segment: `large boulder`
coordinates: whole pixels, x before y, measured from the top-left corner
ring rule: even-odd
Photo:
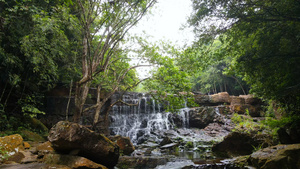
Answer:
[[[130,155],[135,149],[135,148],[129,137],[123,137],[118,135],[116,136],[110,137],[111,141],[115,142],[119,147],[120,148],[120,152],[124,154],[125,155]]]
[[[78,151],[78,155],[85,157],[97,163],[102,164],[110,168],[111,168],[117,164],[119,156],[119,148],[117,144],[109,140],[108,138],[101,134],[96,133],[83,126],[76,123],[65,121],[61,121],[54,125],[51,129],[49,133],[48,139],[52,144],[54,149],[59,152],[68,153],[72,152],[76,150]]]
[[[216,112],[216,109],[213,107],[200,107],[190,111],[189,114],[190,118],[189,119],[189,125],[190,127],[199,128],[201,129],[206,127],[206,126],[214,121],[218,115]]]
[[[213,144],[212,150],[220,156],[227,157],[233,157],[241,155],[247,155],[251,154],[255,146],[256,148],[260,143],[260,142],[256,140],[253,136],[247,133],[233,132],[231,133],[225,137],[223,141],[214,145]]]
[[[251,154],[250,158],[249,159],[250,163],[255,167],[262,169],[273,169],[278,168],[295,169],[299,169],[300,167],[300,144],[292,144],[290,145],[279,145],[265,148]]]
[[[221,104],[225,104],[223,103],[228,104],[232,103],[231,102],[231,98],[230,95],[226,92],[222,92],[220,93],[214,94],[210,96],[210,99],[212,103]]]
[[[23,141],[23,140],[22,136],[18,134],[16,134],[12,135],[3,137],[0,137],[0,163],[2,159],[5,159],[9,157],[10,156],[19,156],[20,154],[19,152],[23,150],[24,150]],[[21,159],[24,157],[20,158]]]

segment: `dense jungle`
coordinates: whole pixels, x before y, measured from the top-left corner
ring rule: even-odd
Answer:
[[[180,169],[233,168],[296,169],[300,168],[300,11],[300,0],[192,0],[192,10],[184,26],[193,29],[194,37],[193,42],[180,47],[166,40],[152,42],[146,37],[130,34],[130,30],[149,15],[161,0],[0,0],[0,169],[11,168],[103,168],[123,169],[128,168],[162,169],[167,168]],[[136,69],[152,67],[146,78],[142,78]]]

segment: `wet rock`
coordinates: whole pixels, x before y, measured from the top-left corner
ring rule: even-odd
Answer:
[[[182,136],[187,136],[191,135],[190,131],[183,128],[179,128],[181,129],[177,129],[177,133]]]
[[[42,161],[47,164],[52,164],[64,165],[69,167],[73,169],[79,169],[83,168],[88,169],[107,169],[105,166],[98,164],[88,159],[83,157],[67,155],[53,154],[49,154],[45,155]]]
[[[166,144],[166,145],[159,147],[162,149],[170,149],[174,148],[178,146],[178,143],[169,143],[171,144]]]
[[[154,168],[159,165],[163,165],[167,163],[168,161],[168,159],[164,157],[135,157],[124,156],[120,157],[119,161],[116,167],[120,169],[136,168],[137,169],[149,169]]]
[[[233,132],[226,136],[223,141],[214,145],[213,144],[212,150],[219,155],[225,157],[232,157],[242,155],[248,155],[252,153],[253,149],[259,145],[259,142],[253,138],[250,134],[246,133]]]
[[[111,137],[110,136],[111,141],[116,142],[120,149],[120,152],[124,154],[125,155],[130,155],[135,149],[135,148],[132,143],[129,137],[115,136]]]
[[[300,167],[300,144],[292,144],[290,145],[279,145],[265,148],[258,151],[254,153],[250,156],[249,160],[253,166],[258,168],[265,169],[283,168],[292,169],[299,169]]]
[[[167,144],[173,143],[171,139],[168,137],[164,137],[162,141],[160,142],[160,146],[163,146]]]
[[[212,123],[217,116],[216,112],[214,107],[198,107],[200,108],[196,108],[194,111],[190,111],[190,116],[189,123],[190,127],[201,128],[199,129],[204,128],[210,123]]]
[[[87,158],[97,163],[102,164],[108,167],[112,167],[116,165],[119,157],[119,148],[117,144],[111,141],[102,134],[98,134],[79,124],[65,121],[61,121],[51,128],[48,138],[51,143],[52,143],[53,147],[56,151],[65,153],[69,153],[74,150],[79,150],[79,155]]]

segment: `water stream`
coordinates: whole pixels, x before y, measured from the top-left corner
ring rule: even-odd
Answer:
[[[156,103],[154,99],[152,99],[150,95],[146,95],[142,93],[128,93],[122,96],[122,101],[128,104],[117,104],[113,106],[110,118],[111,122],[110,127],[111,135],[119,135],[129,137],[138,150],[135,151],[140,151],[141,148],[143,152],[144,156],[150,148],[150,156],[167,156],[171,155],[175,157],[175,161],[162,166],[157,167],[161,168],[173,166],[184,166],[199,163],[199,161],[203,162],[203,154],[208,153],[211,145],[215,138],[209,136],[202,131],[204,130],[190,128],[190,108],[186,107],[182,108],[176,113],[164,112],[162,105]],[[159,145],[166,136],[178,142],[177,147],[171,151],[166,151]],[[219,108],[218,110],[217,106],[214,110],[216,115],[220,116]],[[119,97],[117,94],[116,99]]]

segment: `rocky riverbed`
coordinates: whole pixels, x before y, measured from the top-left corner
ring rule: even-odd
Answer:
[[[18,134],[0,137],[0,168],[41,168],[45,169],[56,168],[60,169],[77,168],[95,168],[104,169],[108,168],[121,169],[133,168],[140,169],[163,169],[167,168],[174,169],[205,169],[211,168],[215,169],[258,168],[270,169],[276,168],[300,168],[300,144],[278,145],[266,130],[261,128],[259,121],[265,117],[258,117],[259,101],[250,96],[232,97],[225,93],[211,96],[202,95],[195,96],[197,102],[203,106],[192,108],[184,108],[176,113],[169,113],[163,112],[161,107],[153,102],[149,103],[149,99],[144,96],[143,106],[143,110],[124,106],[120,107],[114,107],[111,118],[111,136],[96,133],[85,126],[62,120],[52,127],[46,140],[40,136],[36,141],[26,141],[34,137],[25,136],[25,140]],[[31,132],[23,132],[24,136]]]

